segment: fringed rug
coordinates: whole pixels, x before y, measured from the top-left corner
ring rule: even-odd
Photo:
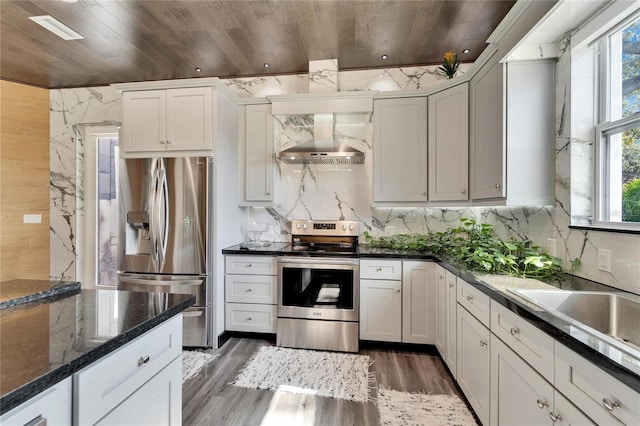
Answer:
[[[385,426],[409,425],[450,426],[460,426],[477,425],[475,419],[463,401],[455,395],[433,395],[403,392],[379,388],[377,405],[380,417],[380,423]]]
[[[193,377],[198,373],[200,369],[211,361],[218,356],[204,352],[198,351],[193,351],[183,350],[182,357],[182,383],[189,379]]]
[[[330,352],[315,351],[267,346],[263,346],[252,357],[232,384],[239,387],[254,389],[262,389],[295,393],[306,393],[319,396],[336,398],[360,402],[366,402],[369,398],[369,390],[374,376],[368,372],[372,361],[368,356]]]

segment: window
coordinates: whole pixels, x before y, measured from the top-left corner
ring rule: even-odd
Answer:
[[[624,229],[640,230],[640,17],[636,15],[598,42],[599,57],[598,124],[596,128],[596,167],[597,176],[595,209],[596,215],[595,225]]]
[[[118,206],[118,159],[119,155],[118,146],[118,130],[114,125],[103,127],[85,127],[85,200],[84,229],[85,235],[82,239],[83,245],[80,250],[83,254],[83,287],[117,286],[117,268],[118,220],[119,215]]]

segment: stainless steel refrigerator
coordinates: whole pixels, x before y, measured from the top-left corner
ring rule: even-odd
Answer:
[[[184,312],[183,346],[212,347],[213,332],[211,328],[213,275],[213,157],[184,157],[178,158],[120,159],[120,229],[118,263],[118,289],[148,292],[154,297],[156,292],[190,294],[196,295],[196,304]]]

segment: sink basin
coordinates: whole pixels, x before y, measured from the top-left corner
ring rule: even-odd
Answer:
[[[628,353],[631,348],[635,355],[640,354],[640,296],[628,295],[619,293],[554,290],[536,290],[514,289],[512,292],[564,319],[573,325],[608,341]]]

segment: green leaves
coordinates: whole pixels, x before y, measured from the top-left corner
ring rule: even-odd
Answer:
[[[376,238],[364,233],[366,244],[376,247],[405,251],[412,251],[447,256],[455,259],[471,269],[489,273],[546,279],[550,279],[563,273],[561,260],[542,252],[539,247],[531,245],[531,241],[504,241],[494,236],[492,224],[485,223],[478,223],[473,219],[461,218],[459,227],[450,228],[445,231],[426,234],[400,234]]]

